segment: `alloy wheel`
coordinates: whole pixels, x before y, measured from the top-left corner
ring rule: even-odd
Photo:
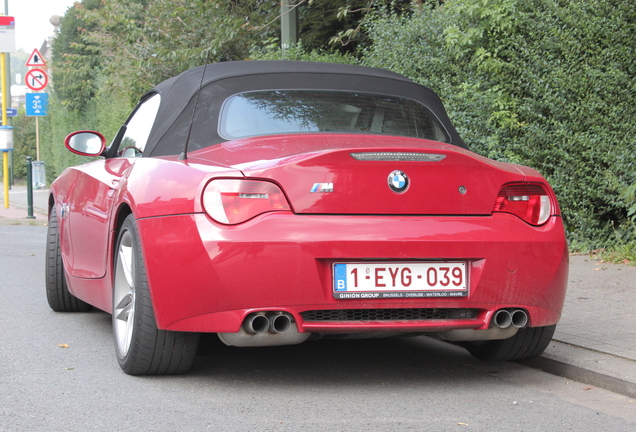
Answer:
[[[115,340],[118,353],[121,357],[125,357],[129,350],[133,334],[135,323],[135,280],[134,249],[133,238],[129,230],[122,234],[118,247],[113,298],[113,325],[115,336]]]

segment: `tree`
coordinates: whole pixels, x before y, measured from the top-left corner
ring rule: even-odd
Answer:
[[[18,116],[14,118],[13,122],[14,132],[14,145],[13,158],[14,176],[18,178],[26,178],[26,157],[29,156],[36,161],[36,142],[35,117],[26,117],[25,112],[21,109]]]
[[[61,21],[59,35],[54,39],[52,47],[54,55],[51,63],[53,89],[64,107],[74,110],[80,111],[84,109],[89,101],[95,96],[98,86],[98,80],[101,63],[99,47],[86,41],[86,35],[96,27],[88,23],[85,17],[87,11],[98,9],[100,5],[99,0],[85,0],[81,3],[75,3],[67,12]]]

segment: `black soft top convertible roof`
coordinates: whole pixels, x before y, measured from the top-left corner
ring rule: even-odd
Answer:
[[[437,116],[449,133],[452,144],[466,147],[452,125],[438,96],[428,88],[422,86],[399,74],[386,70],[343,64],[294,61],[237,61],[210,64],[188,70],[157,85],[146,95],[160,94],[162,99],[144,154],[154,156],[180,153],[184,146],[197,92],[202,89],[197,105],[189,149],[194,150],[225,141],[210,124],[218,125],[218,117],[223,101],[234,94],[254,90],[289,89],[317,89],[362,91],[404,97],[416,100],[428,107]],[[208,124],[204,131],[199,125]]]
[[[199,88],[204,67],[206,71],[203,80],[203,86],[215,81],[227,78],[255,75],[262,75],[286,73],[297,74],[309,73],[318,74],[354,75],[385,78],[412,83],[411,80],[397,73],[386,70],[346,64],[296,61],[234,61],[232,62],[215,63],[197,67],[186,71],[157,85],[154,89],[162,93],[174,92],[181,94],[192,96]],[[304,80],[300,79],[294,85],[302,85]]]

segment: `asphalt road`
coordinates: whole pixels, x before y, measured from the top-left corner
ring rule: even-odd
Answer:
[[[130,377],[120,371],[115,359],[109,315],[99,311],[76,314],[53,313],[47,306],[44,291],[44,248],[46,227],[0,225],[0,414],[0,431],[433,431],[636,431],[636,401],[604,390],[568,380],[514,363],[483,363],[473,359],[462,349],[423,337],[348,341],[318,341],[290,347],[241,349],[225,347],[208,337],[190,375],[171,377]]]

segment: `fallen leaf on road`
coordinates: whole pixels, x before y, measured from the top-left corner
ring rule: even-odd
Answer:
[[[66,343],[62,344],[58,343],[57,346],[60,348],[69,348],[69,345]]]
[[[594,389],[594,387],[584,387],[583,389],[587,391],[588,390]]]

